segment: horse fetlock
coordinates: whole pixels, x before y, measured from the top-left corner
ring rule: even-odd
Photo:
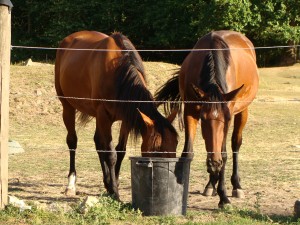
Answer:
[[[110,178],[109,177],[107,178],[103,178],[104,188],[105,186],[106,190],[108,190],[110,186]]]
[[[111,197],[119,201],[120,201],[120,197],[118,189],[118,187],[114,185],[111,185],[111,187],[107,189],[108,192]]]
[[[118,191],[118,187],[119,183],[118,181],[114,179],[110,179],[110,177],[107,177],[107,179],[103,179],[104,183],[104,185],[107,191],[110,195],[114,195],[119,196]]]
[[[240,175],[235,174],[237,175],[232,175],[231,178],[231,182],[233,186],[237,186],[233,189],[241,189],[240,184],[241,180],[239,176]]]
[[[234,189],[236,190],[232,190],[232,197],[239,198],[245,198],[245,195],[243,190],[241,189]]]

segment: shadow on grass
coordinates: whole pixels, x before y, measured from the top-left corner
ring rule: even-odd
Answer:
[[[14,196],[20,199],[30,201],[50,202],[69,203],[75,203],[83,197],[88,196],[98,196],[104,193],[100,190],[101,185],[95,184],[77,184],[77,188],[76,195],[70,196],[65,195],[65,184],[57,183],[49,183],[46,181],[38,181],[28,180],[20,181],[17,177],[9,180],[8,190],[9,194]],[[100,189],[97,191],[95,191],[95,187]]]
[[[268,215],[262,214],[259,212],[257,212],[249,210],[237,210],[236,212],[240,217],[245,218],[250,218],[256,221],[273,223],[284,224],[300,224],[300,217],[298,220],[297,218],[293,216],[275,215]]]

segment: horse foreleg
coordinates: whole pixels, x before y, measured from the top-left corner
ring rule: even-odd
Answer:
[[[221,208],[225,206],[226,205],[231,204],[231,203],[228,197],[227,197],[225,181],[225,170],[227,159],[227,155],[224,151],[222,155],[223,165],[220,172],[219,173],[219,179],[218,183],[217,192],[220,198],[220,200],[218,206]]]
[[[232,196],[235,197],[240,198],[244,198],[244,193],[240,184],[240,177],[238,171],[238,155],[242,142],[242,134],[243,128],[244,128],[248,118],[248,108],[240,113],[236,115],[235,114],[234,123],[234,128],[232,136],[232,141],[233,161],[233,170],[231,178],[231,182],[233,186]]]
[[[209,180],[204,190],[203,195],[206,196],[213,196],[217,195],[216,185],[219,179],[219,176],[217,176],[214,174],[210,173],[209,178]],[[227,130],[225,130],[225,134],[222,146],[222,158],[226,157],[226,142]]]
[[[197,113],[195,109],[190,107],[186,106],[184,113],[185,134],[185,142],[183,151],[181,157],[184,157],[193,158],[193,147],[194,139],[196,134],[197,126],[199,118],[199,113]]]
[[[117,154],[117,160],[115,168],[117,184],[119,187],[119,177],[121,165],[126,153],[126,147],[128,139],[128,137],[129,133],[125,127],[124,123],[122,123],[121,126],[119,138],[119,140],[118,144],[116,148]]]
[[[75,109],[70,106],[69,104],[65,103],[63,103],[63,120],[68,132],[67,134],[66,141],[69,148],[70,160],[70,164],[68,178],[68,184],[66,189],[65,192],[66,195],[76,195],[76,176],[75,161],[75,157],[77,146],[77,137],[75,129]]]

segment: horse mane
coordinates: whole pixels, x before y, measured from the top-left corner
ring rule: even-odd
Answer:
[[[204,92],[209,94],[210,98],[209,101],[223,101],[222,93],[227,93],[226,71],[227,71],[229,65],[230,53],[229,47],[225,41],[220,37],[211,32],[211,38],[210,49],[222,49],[220,50],[210,50],[205,57],[203,65],[201,72],[201,78],[200,87]],[[221,104],[211,104],[217,107]]]
[[[127,61],[129,68],[131,64],[136,70],[137,70],[140,72],[146,82],[146,77],[145,70],[143,65],[142,60],[138,52],[135,48],[131,42],[127,37],[122,34],[118,32],[116,32],[111,35],[111,36],[115,41],[118,46],[123,50],[130,50],[127,52],[125,51],[121,53],[124,60],[120,60],[120,63]],[[126,61],[125,59],[126,57]]]
[[[175,129],[168,120],[159,113],[153,100],[153,97],[149,90],[145,87],[144,83],[146,80],[146,75],[141,57],[133,45],[128,38],[120,33],[115,33],[111,35],[120,49],[129,51],[122,51],[119,59],[118,60],[118,67],[116,71],[118,79],[117,82],[117,100],[122,100],[118,104],[118,108],[125,124],[127,129],[129,129],[133,134],[136,139],[140,133],[144,132],[145,126],[143,121],[137,109],[138,109],[156,122],[155,124],[159,132],[164,136],[164,128],[166,127],[177,134]],[[143,77],[139,76],[139,72]]]

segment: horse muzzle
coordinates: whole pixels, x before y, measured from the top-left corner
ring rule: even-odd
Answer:
[[[223,161],[221,160],[216,161],[211,159],[212,158],[207,158],[206,165],[207,163],[207,172],[211,174],[218,174],[221,170],[223,165]]]

